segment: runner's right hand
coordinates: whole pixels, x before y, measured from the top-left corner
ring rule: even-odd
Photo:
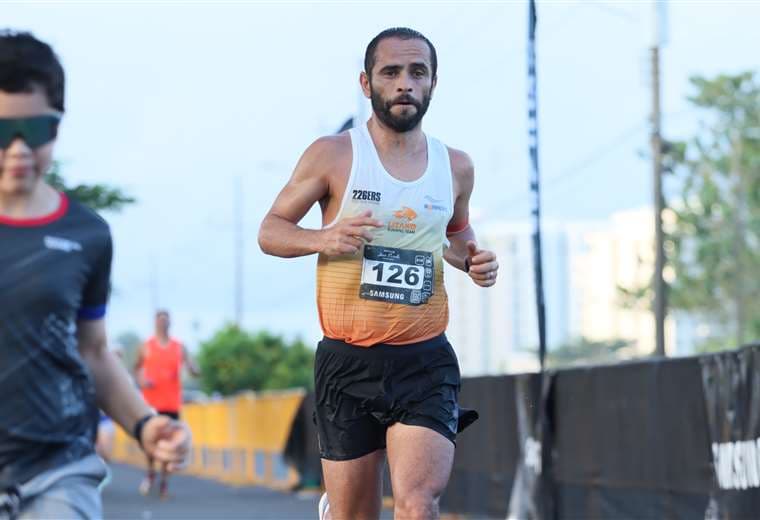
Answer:
[[[334,225],[328,228],[322,230],[322,241],[320,252],[328,256],[334,256],[350,254],[356,254],[365,242],[371,242],[373,238],[373,234],[368,227],[380,228],[384,226],[379,220],[371,218],[372,212],[368,210],[355,217],[346,218],[339,221]]]
[[[148,389],[153,388],[154,386],[153,382],[144,375],[143,371],[139,371],[136,375],[136,380],[139,388]]]

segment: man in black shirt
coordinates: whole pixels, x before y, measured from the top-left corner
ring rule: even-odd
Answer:
[[[42,177],[49,169],[59,121],[63,114],[64,71],[51,48],[28,33],[0,32],[0,396],[0,518],[93,518],[102,516],[98,485],[106,473],[103,463],[94,453],[93,446],[100,408],[125,429],[134,434],[146,452],[173,470],[183,467],[191,439],[185,424],[154,414],[135,389],[119,360],[107,350],[104,318],[109,290],[112,249],[109,227],[97,214],[55,190]]]

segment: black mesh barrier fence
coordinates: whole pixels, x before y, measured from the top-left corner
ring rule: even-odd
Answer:
[[[464,378],[460,406],[477,409],[481,418],[459,436],[451,479],[441,502],[442,510],[475,518],[565,519],[760,519],[760,345],[752,345],[730,352],[678,359],[654,359],[610,365],[565,369],[544,374],[543,379],[536,374]],[[305,400],[295,422],[286,454],[297,469],[306,468],[311,476],[320,463],[311,416],[314,401]]]

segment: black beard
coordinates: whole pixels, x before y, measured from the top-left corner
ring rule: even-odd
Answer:
[[[424,116],[429,106],[431,98],[430,93],[423,94],[423,100],[420,102],[410,96],[402,95],[392,100],[388,101],[382,98],[378,93],[371,89],[371,100],[373,111],[384,125],[399,133],[404,133],[412,130],[417,127]],[[411,104],[416,108],[416,112],[411,115],[404,115],[400,116],[394,115],[391,111],[392,106],[400,101]]]

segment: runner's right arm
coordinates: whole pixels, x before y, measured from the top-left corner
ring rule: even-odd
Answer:
[[[134,365],[134,378],[139,388],[151,388],[153,385],[151,381],[147,379],[143,366],[145,355],[146,344],[144,343],[140,345]]]
[[[143,363],[144,355],[144,351],[145,345],[141,344],[138,349],[136,358],[135,359],[133,369],[133,373],[137,374],[141,371]]]
[[[169,471],[179,470],[185,465],[191,442],[191,433],[185,423],[174,421],[167,417],[154,415],[152,410],[133,386],[126,370],[118,358],[108,350],[105,320],[101,318],[96,320],[80,320],[77,324],[77,338],[80,352],[93,377],[96,397],[98,406],[127,432],[133,433],[135,426],[142,417],[151,416],[144,424],[140,439],[143,450],[161,462],[166,463]]]
[[[277,198],[262,222],[258,237],[259,245],[264,253],[281,257],[298,257],[320,252],[331,256],[356,253],[364,241],[372,241],[372,236],[367,227],[383,226],[367,212],[355,217],[344,219],[329,228],[317,230],[304,229],[297,224],[316,202],[320,202],[324,211],[334,194],[337,172],[351,170],[351,149],[348,135],[321,137],[306,150],[297,165],[292,176]]]

